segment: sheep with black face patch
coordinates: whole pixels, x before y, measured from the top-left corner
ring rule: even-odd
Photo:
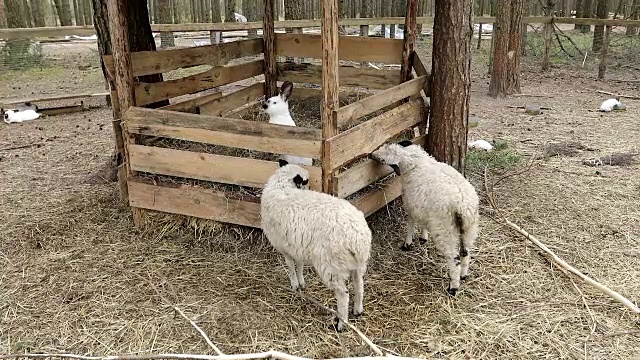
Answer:
[[[304,288],[303,265],[312,265],[326,287],[334,291],[337,302],[337,311],[340,317],[347,319],[349,303],[347,282],[351,277],[355,292],[353,312],[354,316],[360,316],[363,312],[364,277],[370,253],[372,235],[363,213],[347,201],[324,193],[308,190],[309,172],[299,166],[281,160],[279,169],[270,177],[263,191],[261,199],[261,226],[264,233],[274,248],[285,257],[292,290],[300,290]],[[343,331],[344,323],[339,318],[334,327],[339,331]]]
[[[397,174],[401,176],[403,185],[402,192],[403,205],[408,215],[408,230],[403,250],[409,249],[413,244],[414,225],[420,226],[424,240],[431,234],[436,247],[447,259],[450,281],[448,291],[454,297],[462,281],[467,277],[470,260],[469,249],[473,247],[478,234],[479,214],[479,198],[473,186],[456,170],[447,164],[437,161],[419,146],[407,141],[403,141],[397,144],[385,144],[369,156],[378,162],[391,166]]]

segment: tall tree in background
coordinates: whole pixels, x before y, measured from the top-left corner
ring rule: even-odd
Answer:
[[[593,41],[592,46],[592,51],[597,52],[601,50],[603,43],[604,29],[604,25],[597,25],[594,29]],[[608,7],[608,0],[597,0],[597,7],[596,14],[598,18],[603,19],[607,19],[609,10]]]
[[[72,26],[73,24],[69,0],[54,0],[55,5],[59,20],[61,26]],[[83,0],[78,0],[81,1]]]
[[[302,19],[302,6],[303,0],[288,0],[285,4],[285,20],[298,20]],[[284,30],[288,33],[298,32],[298,29],[291,28],[287,28]],[[286,61],[291,62],[295,59],[291,57],[286,57]]]
[[[235,22],[235,15],[234,15],[236,8],[236,1],[234,0],[226,0],[225,17],[225,22]]]
[[[576,18],[592,18],[592,7],[593,3],[592,0],[577,0],[576,7]],[[590,32],[591,26],[589,25],[580,25],[576,24],[575,29],[583,33],[587,33]]]
[[[640,0],[633,0],[631,8],[631,14],[630,19],[632,20],[636,20],[640,19]],[[626,35],[629,36],[634,36],[638,34],[638,27],[634,26],[630,26],[626,28]]]
[[[520,61],[522,41],[522,27],[524,7],[524,0],[498,0],[496,8],[496,22],[494,26],[494,32],[493,36],[495,36],[492,60],[491,78],[489,91],[489,95],[493,97],[510,95],[508,94],[520,93]]]
[[[92,6],[91,0],[78,0],[79,2],[79,6],[81,6],[84,17],[84,21],[85,25],[93,25]]]
[[[31,8],[29,3],[28,0],[23,0],[22,4],[22,8],[21,10],[25,21],[26,27],[33,27],[33,23],[32,19]]]
[[[31,0],[31,8],[33,20],[34,27],[42,27],[46,26],[45,15],[45,11],[46,3],[42,0]]]
[[[170,0],[156,0],[155,4],[158,8],[159,22],[163,24],[168,24],[172,23],[172,18],[171,13],[172,9]],[[161,35],[161,47],[165,48],[175,46],[175,41],[173,32],[162,32]]]
[[[78,0],[73,0],[74,16],[75,20],[75,24],[81,26],[81,25],[85,25],[84,20],[83,10],[81,10],[78,4]]]
[[[22,8],[21,0],[3,0],[6,7],[7,21],[9,28],[22,28],[27,27],[26,18]]]
[[[435,11],[433,31],[433,46],[431,92],[439,95],[431,99],[431,116],[429,122],[427,151],[438,160],[447,163],[464,173],[467,144],[467,138],[471,76],[471,52],[472,20],[473,0],[437,0],[435,6]]]
[[[0,28],[4,28],[7,27],[6,21],[6,17],[5,12],[4,5],[3,1],[0,1]]]

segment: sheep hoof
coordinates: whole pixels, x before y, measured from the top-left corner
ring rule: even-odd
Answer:
[[[364,311],[359,312],[357,313],[354,311],[352,311],[352,316],[355,318],[360,318],[364,313]]]
[[[334,317],[334,322],[330,325],[330,329],[331,328],[336,331],[336,332],[341,333],[344,331],[344,326],[337,317],[335,319]]]
[[[448,288],[447,291],[449,295],[453,297],[454,295],[455,297],[458,290],[458,288]]]
[[[428,240],[426,238],[420,237],[419,240],[421,243],[426,243]]]
[[[409,244],[405,243],[401,246],[401,250],[404,251],[409,251],[413,250],[413,244]]]
[[[460,279],[461,281],[465,281],[468,277],[468,275],[463,275],[465,276],[461,276]]]

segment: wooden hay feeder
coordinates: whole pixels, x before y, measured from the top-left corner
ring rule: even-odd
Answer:
[[[290,154],[313,158],[316,165],[309,167],[311,188],[345,198],[390,175],[391,170],[365,158],[370,152],[400,133],[417,128],[422,135],[412,136],[414,142],[423,142],[428,110],[421,93],[428,96],[428,73],[414,50],[417,1],[408,0],[405,39],[396,39],[338,36],[337,0],[324,0],[322,36],[297,33],[274,34],[271,0],[265,0],[264,38],[188,48],[128,53],[125,21],[121,15],[110,23],[114,55],[103,58],[109,73],[116,85],[112,91],[113,103],[123,109],[123,147],[125,159],[122,169],[128,172],[120,186],[134,212],[134,220],[139,221],[140,209],[191,216],[259,228],[259,191],[278,166],[278,161],[183,150],[146,144],[140,138],[156,137],[200,144],[204,147],[212,145],[273,154]],[[265,122],[239,119],[240,109],[263,98],[277,93],[277,81],[320,84],[322,89],[304,89],[322,96],[322,128],[288,127]],[[401,186],[398,177],[392,177],[380,186],[351,201],[368,216],[400,195]],[[157,109],[143,108],[148,104],[245,80],[263,74],[265,80],[228,94],[214,93],[179,102]],[[162,73],[199,65],[213,65],[210,70],[183,78],[155,83],[135,83],[134,76]],[[339,108],[339,86],[377,89],[374,94]],[[364,67],[340,66],[337,60],[401,64],[401,70],[378,70]],[[166,181],[158,181],[170,177],[223,184],[222,188],[187,185],[176,186]],[[322,65],[283,63],[276,63],[276,56],[322,59]],[[223,188],[229,185],[255,188],[254,196],[238,197]],[[127,10],[120,0],[111,0],[109,13]],[[376,112],[380,114],[364,122],[362,118]],[[158,175],[154,181],[149,181],[149,174]],[[241,59],[238,64],[227,64],[234,59]],[[294,95],[305,88],[297,85]],[[121,113],[114,107],[116,116]]]

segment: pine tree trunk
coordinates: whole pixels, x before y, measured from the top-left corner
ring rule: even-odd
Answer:
[[[225,17],[225,22],[235,22],[235,17],[234,13],[235,13],[236,4],[235,0],[226,0]]]
[[[172,22],[171,11],[171,4],[170,0],[157,0],[156,5],[158,8],[158,13],[159,17],[158,21],[163,24],[169,24]],[[164,32],[160,34],[161,38],[161,48],[174,47],[175,45],[174,34],[171,32]]]
[[[433,34],[432,77],[431,84],[432,94],[437,94],[431,98],[431,114],[429,122],[427,151],[438,160],[449,164],[464,174],[467,143],[467,129],[469,110],[471,75],[471,47],[472,25],[472,0],[437,0],[435,7]]]
[[[640,0],[633,0],[631,8],[631,14],[630,19],[635,20],[636,20],[640,19]],[[638,34],[638,27],[636,26],[628,26],[626,29],[626,35],[629,36],[634,36]]]
[[[508,74],[506,88],[507,94],[521,93],[520,76],[520,64],[522,40],[522,34],[523,14],[525,10],[525,0],[511,0],[511,21],[509,37],[509,50],[507,56],[508,60],[507,73]]]
[[[55,0],[56,9],[61,26],[72,26],[73,24],[69,0]]]
[[[31,9],[35,27],[46,27],[45,6],[43,0],[31,0]]]
[[[91,0],[78,0],[79,2],[79,6],[82,2],[83,6],[83,10],[85,22],[86,25],[93,25],[93,21],[92,8]]]
[[[22,9],[21,0],[3,0],[6,7],[6,12],[7,22],[8,28],[23,28],[27,27],[26,20]]]
[[[33,27],[33,24],[31,10],[28,0],[23,0],[22,5],[22,9],[21,11],[24,17],[25,21],[26,27]]]
[[[509,0],[496,0],[496,20],[493,31],[493,49],[491,78],[489,90],[489,95],[493,97],[501,96],[505,96],[507,92],[508,80],[508,65],[509,37],[511,22],[511,8],[509,5]]]
[[[288,0],[285,4],[285,20],[298,20],[302,19],[302,6],[303,0]],[[294,33],[301,32],[303,29],[291,28],[285,28],[286,33]],[[286,62],[291,62],[295,60],[298,63],[302,62],[298,59],[295,59],[291,57],[286,57]]]
[[[583,0],[582,5],[581,18],[592,18],[592,6],[593,4],[592,0]],[[580,25],[580,27],[578,28],[581,33],[588,33],[592,30],[590,25]]]
[[[79,8],[78,4],[78,0],[73,0],[74,16],[75,20],[75,24],[79,26],[85,25],[84,22],[84,17],[80,11]],[[79,0],[81,1],[83,0]]]
[[[604,25],[597,25],[594,29],[593,41],[592,46],[592,51],[597,52],[601,50],[603,42],[604,29]],[[597,0],[597,7],[596,14],[598,18],[603,19],[608,19],[608,0]]]
[[[576,18],[581,18],[583,17],[583,13],[584,1],[586,0],[576,0],[575,7],[576,14]],[[580,30],[582,26],[583,25],[575,24],[574,26],[574,30]]]

